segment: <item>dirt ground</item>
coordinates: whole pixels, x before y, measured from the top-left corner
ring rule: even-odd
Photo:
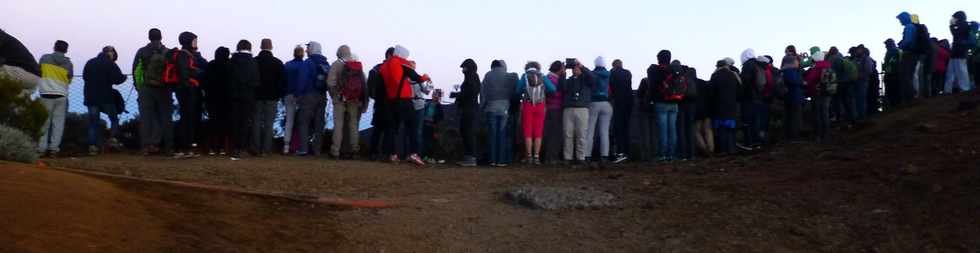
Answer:
[[[121,154],[48,160],[49,165],[145,178],[173,180],[235,187],[253,191],[385,201],[396,206],[384,209],[312,207],[296,202],[76,175],[44,170],[17,169],[33,176],[35,190],[13,195],[0,190],[2,203],[26,203],[32,207],[10,205],[0,212],[0,221],[25,220],[54,221],[45,226],[26,223],[0,234],[0,244],[15,246],[12,250],[90,249],[87,243],[102,245],[99,251],[128,251],[133,244],[156,251],[250,251],[417,252],[895,252],[980,252],[980,114],[974,94],[925,101],[900,111],[879,116],[869,124],[838,133],[833,143],[821,145],[807,143],[778,145],[759,153],[672,164],[633,163],[604,170],[553,168],[458,168],[450,166],[415,167],[377,163],[274,156],[234,162],[214,157],[177,161],[165,158]],[[507,202],[503,192],[520,185],[580,187],[605,191],[616,195],[619,207],[593,210],[536,211]],[[15,188],[21,178],[7,178],[0,187]],[[48,241],[68,240],[76,242],[55,248]],[[77,206],[90,206],[104,211],[87,211]],[[36,209],[77,211],[31,212]],[[83,227],[59,227],[73,223]],[[968,106],[957,110],[963,100]],[[37,192],[52,193],[36,197]]]

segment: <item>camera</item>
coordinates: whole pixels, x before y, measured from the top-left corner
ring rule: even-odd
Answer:
[[[568,69],[573,69],[577,67],[578,63],[577,59],[575,58],[566,58],[565,68]]]

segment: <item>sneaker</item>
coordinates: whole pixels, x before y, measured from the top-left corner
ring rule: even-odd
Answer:
[[[623,154],[617,154],[617,155],[612,161],[613,164],[619,164],[624,162],[628,160],[628,158]]]
[[[541,165],[541,162],[540,157],[536,156],[533,156],[531,160],[531,165]]]
[[[200,154],[198,154],[194,152],[189,152],[185,154],[185,158],[196,158],[200,157]]]
[[[211,150],[209,150],[208,155],[211,156],[215,156],[217,153],[215,151]]]
[[[414,155],[410,155],[406,160],[418,166],[423,166],[427,164],[416,154],[412,154]]]
[[[236,156],[231,156],[230,159],[232,161],[238,161],[243,160],[240,157]]]
[[[289,155],[290,146],[287,144],[288,145],[284,145],[282,151],[282,155]]]
[[[124,145],[123,145],[115,138],[110,138],[107,143],[108,143],[108,146],[115,150],[119,151],[120,150],[124,150]]]
[[[472,167],[477,166],[476,159],[473,157],[466,156],[462,161],[461,161],[456,164],[462,167]]]
[[[497,165],[497,163],[493,162],[489,163],[489,166],[492,167],[496,167]]]
[[[496,164],[496,167],[506,167],[510,166],[506,163],[500,163]]]
[[[175,159],[182,159],[186,158],[185,154],[181,152],[177,152],[173,154],[172,158]]]
[[[92,145],[91,144],[88,148],[88,155],[91,156],[96,156],[99,154],[99,150],[96,146]]]
[[[398,156],[396,155],[392,155],[390,156],[388,161],[392,163],[396,164],[400,162]]]
[[[422,160],[425,162],[429,164],[437,164],[438,162],[437,160],[430,157],[426,157]]]

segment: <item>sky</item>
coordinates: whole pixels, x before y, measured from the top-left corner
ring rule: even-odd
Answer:
[[[787,45],[796,45],[801,52],[814,45],[825,49],[835,46],[846,52],[849,47],[864,43],[879,62],[884,53],[883,41],[888,38],[900,39],[902,28],[895,16],[902,11],[919,14],[921,21],[929,27],[934,37],[951,38],[947,23],[957,9],[980,16],[980,0],[861,0],[791,1],[787,0],[705,1],[701,0],[669,1],[500,0],[492,1],[468,0],[397,1],[383,0],[333,1],[294,1],[210,0],[206,1],[68,0],[1,0],[5,9],[0,28],[20,39],[37,58],[52,51],[54,41],[61,39],[70,42],[69,55],[75,63],[76,73],[80,73],[85,61],[97,55],[104,45],[115,46],[120,55],[119,64],[125,73],[129,73],[132,59],[138,48],[146,44],[148,28],[157,27],[163,31],[165,45],[175,47],[179,32],[190,31],[199,35],[199,47],[205,58],[212,59],[216,47],[223,46],[233,49],[239,39],[248,39],[257,48],[262,38],[272,38],[274,54],[285,62],[292,59],[292,48],[315,40],[324,45],[324,55],[333,62],[337,46],[346,44],[369,66],[379,63],[386,48],[398,44],[411,49],[410,59],[416,61],[420,72],[429,74],[438,88],[449,89],[463,80],[459,64],[469,57],[478,63],[481,74],[487,72],[492,59],[505,59],[511,72],[521,72],[526,61],[533,60],[548,66],[552,61],[575,57],[591,68],[596,57],[601,55],[609,60],[622,59],[626,68],[633,71],[635,88],[650,64],[655,62],[657,52],[663,49],[671,50],[675,59],[698,69],[699,77],[708,79],[716,61],[725,57],[736,59],[747,48],[753,48],[760,55],[771,55],[778,59]]]

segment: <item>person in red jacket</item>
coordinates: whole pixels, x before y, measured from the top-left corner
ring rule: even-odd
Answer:
[[[947,69],[947,65],[949,64],[951,56],[950,47],[948,40],[944,40],[939,41],[935,41],[937,48],[934,66],[933,79],[932,78],[933,83],[931,87],[933,96],[939,95],[942,90],[943,92],[944,87]]]
[[[384,82],[389,110],[388,116],[393,128],[397,130],[399,126],[405,125],[405,129],[404,134],[411,134],[416,132],[417,120],[412,100],[414,96],[412,88],[412,82],[420,83],[425,82],[432,82],[427,75],[420,75],[410,66],[410,62],[407,59],[409,55],[408,49],[400,45],[396,45],[394,55],[384,63],[380,67],[381,76]],[[384,150],[386,154],[390,155],[390,162],[398,162],[399,158],[395,149],[395,135],[384,135]],[[421,166],[425,164],[418,155],[418,143],[410,143],[404,153],[409,155],[405,159],[417,165]],[[417,138],[405,138],[412,142],[417,142]]]
[[[836,77],[831,77],[835,71],[827,71],[826,75],[824,70],[830,69],[832,66],[831,62],[825,60],[825,52],[817,52],[812,57],[815,62],[814,66],[805,72],[805,88],[807,95],[813,98],[815,117],[815,124],[814,128],[817,142],[820,142],[826,139],[830,125],[829,113],[831,96],[834,92],[827,89],[831,86],[836,86]]]

